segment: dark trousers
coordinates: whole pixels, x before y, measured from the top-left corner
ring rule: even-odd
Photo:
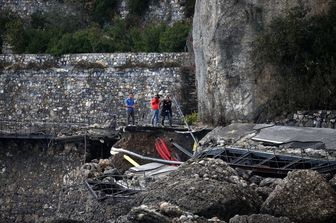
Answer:
[[[130,118],[132,118],[132,124],[135,125],[134,110],[127,110],[127,124],[130,124]]]
[[[167,111],[165,112],[163,112],[161,113],[162,117],[162,125],[164,126],[165,117],[167,116],[169,121],[170,126],[172,126],[172,116],[171,112]]]

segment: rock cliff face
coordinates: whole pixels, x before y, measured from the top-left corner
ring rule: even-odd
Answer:
[[[301,7],[307,9],[310,14],[316,14],[323,13],[332,1],[328,0],[309,0],[305,1],[299,0],[211,0],[207,1],[197,0],[196,3],[193,25],[194,49],[195,54],[197,85],[198,85],[198,106],[200,118],[204,122],[215,124],[222,124],[227,123],[233,120],[246,120],[251,121],[255,119],[262,109],[262,105],[272,98],[276,84],[272,77],[272,67],[263,65],[263,68],[255,61],[252,55],[254,47],[254,42],[258,33],[262,31],[274,18],[284,16],[292,9],[296,7]]]
[[[67,0],[63,1],[55,0],[0,0],[0,10],[8,10],[14,12],[22,17],[26,17],[36,12],[41,12],[60,11],[64,13],[83,13],[84,5],[89,5],[96,1],[77,1]],[[153,22],[162,21],[160,22],[171,24],[175,22],[180,21],[185,19],[185,9],[184,7],[186,0],[163,0],[159,1],[150,1],[148,9],[145,15],[145,21],[149,23]],[[127,0],[118,0],[118,10],[121,17],[125,18],[128,13],[129,13],[127,4]]]

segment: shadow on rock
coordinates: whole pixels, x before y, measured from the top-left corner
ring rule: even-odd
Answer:
[[[321,175],[315,171],[305,170],[290,172],[286,178],[281,183],[277,185],[275,189],[263,204],[262,207],[261,212],[270,214],[276,216],[285,216],[296,222],[315,223],[329,223],[336,222],[336,193]]]

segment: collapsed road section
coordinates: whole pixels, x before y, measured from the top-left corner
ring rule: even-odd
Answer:
[[[164,134],[165,138],[160,138],[162,135],[158,129],[147,127],[136,128],[134,127],[126,128],[126,133],[125,137],[111,148],[112,163],[120,163],[120,161],[128,164],[128,170],[124,165],[116,166],[111,175],[103,175],[85,182],[92,195],[99,200],[110,198],[116,199],[123,198],[132,198],[138,192],[145,191],[148,183],[156,180],[165,176],[169,173],[177,170],[178,166],[182,164],[189,159],[194,160],[208,158],[221,159],[233,168],[243,169],[250,172],[250,174],[266,177],[274,177],[283,178],[287,176],[288,172],[296,170],[313,170],[330,177],[336,173],[336,159],[325,150],[324,157],[311,156],[302,151],[313,150],[319,151],[320,148],[307,148],[307,145],[316,146],[316,143],[310,144],[303,140],[299,143],[294,144],[289,141],[285,143],[288,151],[299,150],[300,154],[287,154],[282,151],[278,145],[269,146],[270,140],[266,140],[262,141],[260,136],[269,128],[275,128],[275,126],[266,125],[238,124],[224,127],[218,135],[218,129],[214,130],[205,136],[201,143],[204,145],[200,152],[192,150],[192,141],[189,137],[189,145],[180,145],[181,141],[177,143],[176,138],[179,134],[173,133],[175,140],[168,138],[170,129]],[[250,141],[254,143],[252,147],[245,148],[241,145]],[[257,145],[264,148],[264,150],[258,150]],[[330,142],[327,136],[322,140]],[[279,134],[274,134],[274,138],[279,137]],[[303,129],[303,131],[313,131],[310,129]],[[268,138],[272,138],[272,134],[268,134]],[[218,137],[217,142],[213,137]],[[298,138],[292,133],[292,137]],[[141,142],[145,139],[146,143]],[[297,131],[296,127],[293,131]]]
[[[326,150],[319,144],[309,144],[316,146],[311,148],[304,142],[300,144],[287,143],[274,145],[269,142],[253,139],[269,125],[234,124],[229,126],[217,128],[211,131],[207,129],[193,132],[201,147],[193,151],[194,139],[188,133],[188,129],[158,128],[139,126],[129,126],[114,130],[95,128],[86,129],[84,134],[64,134],[52,139],[44,139],[24,141],[9,139],[2,139],[0,145],[2,149],[0,153],[0,183],[1,187],[0,210],[2,222],[48,222],[53,219],[74,220],[81,222],[105,222],[109,220],[119,223],[130,222],[116,219],[135,219],[143,215],[161,222],[171,222],[172,216],[184,219],[189,216],[197,222],[205,222],[213,217],[221,218],[229,222],[230,218],[237,214],[258,213],[261,202],[266,200],[276,186],[291,179],[291,173],[304,170],[309,172],[299,172],[300,185],[305,183],[305,179],[312,178],[312,182],[322,183],[328,179],[328,188],[336,184],[335,173],[335,157],[332,149]],[[179,210],[173,215],[167,214],[164,207]],[[323,186],[326,197],[334,197],[328,191],[327,186]],[[247,197],[251,204],[247,204],[243,197]],[[168,204],[160,204],[165,201],[173,202]],[[324,178],[320,178],[318,172],[322,173]],[[238,202],[232,206],[231,200]],[[325,213],[335,213],[328,209]],[[271,206],[265,204],[265,210]],[[308,184],[307,191],[312,190]],[[292,174],[295,179],[298,175]],[[325,208],[319,205],[319,209]],[[295,184],[294,188],[300,186]]]

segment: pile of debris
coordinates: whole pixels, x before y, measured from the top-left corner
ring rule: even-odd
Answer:
[[[218,127],[204,137],[200,142],[201,148],[200,150],[208,150],[214,147],[219,147],[224,146],[228,148],[237,148],[253,150],[282,154],[302,156],[306,156],[311,158],[332,159],[330,160],[336,159],[336,141],[334,140],[336,137],[336,130],[332,129],[307,128],[299,127],[295,127],[277,126],[266,124],[235,123],[228,126],[222,127]]]
[[[135,194],[145,189],[149,183],[164,177],[169,173],[176,170],[178,166],[172,166],[159,163],[151,163],[130,168],[128,171],[122,172],[118,169],[114,167],[112,159],[103,159],[99,160],[93,160],[93,162],[84,164],[81,169],[85,177],[85,184],[95,199],[102,200],[109,198],[116,200],[121,199],[133,198]]]
[[[195,154],[190,148],[179,148],[188,152],[184,153],[188,158],[192,154],[192,158],[182,159],[172,151],[170,145],[160,151],[153,146],[147,145],[147,150],[141,146],[146,142],[139,140],[140,149],[136,149],[136,144],[124,139],[115,145],[132,146],[136,150],[131,151],[120,148],[111,148],[113,156],[108,159],[96,160],[83,166],[82,170],[86,177],[85,183],[92,195],[99,200],[110,199],[115,201],[129,199],[133,206],[126,215],[122,214],[116,219],[110,219],[110,223],[163,223],[174,222],[178,223],[207,222],[253,223],[257,222],[274,223],[305,222],[330,223],[336,221],[336,186],[335,163],[329,156],[333,155],[331,148],[324,148],[328,155],[322,157],[315,154],[313,158],[303,157],[302,152],[298,158],[287,151],[283,154],[280,147],[285,143],[278,145],[256,139],[261,130],[270,126],[257,126],[250,124],[242,124],[217,128],[200,141],[201,146]],[[127,165],[119,166],[121,158]],[[324,139],[322,147],[330,144]],[[269,149],[258,150],[258,145]],[[303,143],[306,151],[308,145]],[[319,150],[320,148],[311,148],[311,150]],[[262,173],[260,169],[267,170]],[[290,145],[286,142],[289,149]],[[319,145],[315,143],[310,145]]]
[[[188,161],[166,177],[152,183],[135,197],[135,207],[126,215],[110,222],[121,223],[145,222],[149,223],[174,222],[269,222],[336,222],[336,193],[331,184],[326,181],[321,175],[314,171],[308,170],[291,171],[286,178],[265,178],[251,174],[247,171],[232,168],[222,160],[205,158],[201,160]]]

